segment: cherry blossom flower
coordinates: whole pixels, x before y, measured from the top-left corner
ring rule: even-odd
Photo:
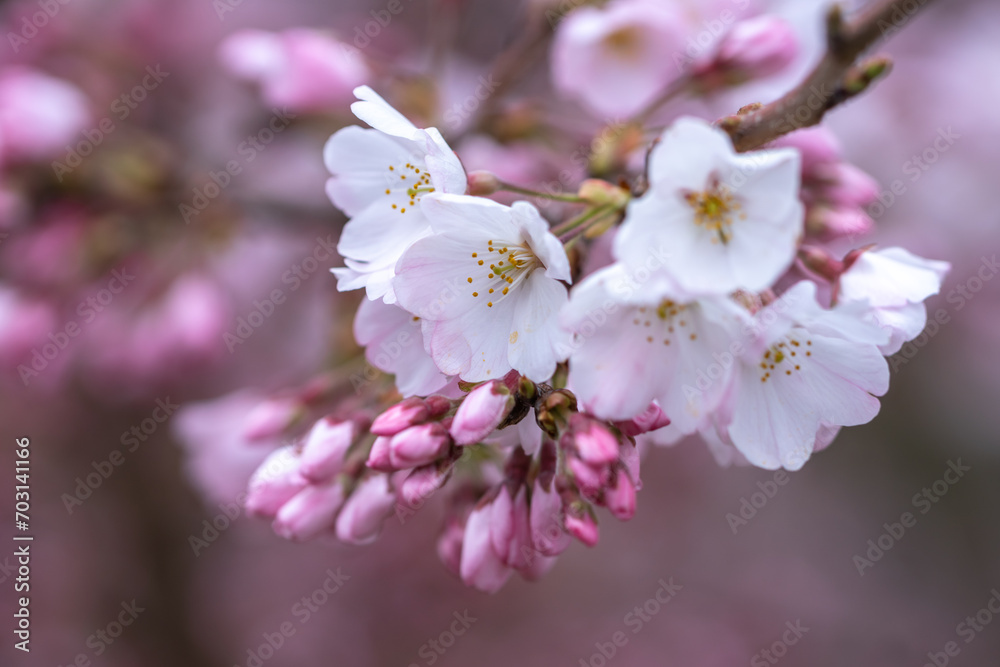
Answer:
[[[878,398],[888,390],[889,366],[878,348],[888,340],[888,334],[865,320],[866,306],[861,303],[846,304],[830,310],[822,309],[816,300],[816,285],[808,280],[796,284],[777,301],[755,314],[755,338],[742,347],[734,378],[715,417],[720,439],[733,445],[754,465],[769,469],[799,470],[815,450],[829,444],[838,427],[865,424],[876,416],[880,406]]]
[[[354,335],[358,343],[365,347],[365,356],[370,364],[381,371],[395,375],[396,386],[404,397],[419,395],[424,396],[439,391],[448,384],[450,378],[440,372],[429,355],[424,350],[419,317],[415,317],[397,305],[389,304],[379,301],[363,300],[359,307],[354,323]]]
[[[683,117],[665,131],[649,157],[650,190],[629,206],[624,224],[615,239],[615,256],[625,264],[640,265],[648,255],[650,245],[670,248],[670,255],[662,270],[679,288],[692,295],[725,294],[738,289],[757,291],[770,286],[792,263],[803,228],[803,208],[799,200],[799,158],[797,152],[785,149],[736,154],[727,134],[698,119]]]
[[[557,313],[567,299],[566,287],[560,281],[570,281],[569,263],[560,241],[548,231],[548,225],[532,205],[518,201],[511,208],[486,199],[457,195],[435,195],[426,197],[422,203],[434,234],[418,241],[399,259],[394,286],[400,305],[424,321],[425,342],[440,371],[472,382],[501,378],[513,369],[535,381],[544,381],[553,374],[558,359],[557,348],[564,335],[558,326]]]
[[[838,301],[845,302],[864,301],[869,305],[871,316],[892,335],[889,342],[879,347],[883,354],[892,355],[899,351],[903,344],[919,335],[926,324],[926,307],[923,302],[930,296],[938,293],[942,282],[951,266],[946,262],[924,259],[898,247],[862,252],[839,278]]]
[[[332,176],[327,183],[327,193],[335,205],[352,218],[345,226],[337,248],[345,260],[345,268],[334,269],[340,291],[366,288],[369,299],[385,298],[386,303],[395,303],[392,283],[396,262],[405,250],[416,241],[429,233],[429,223],[418,204],[425,194],[435,192],[463,194],[467,187],[467,179],[461,163],[435,128],[419,129],[366,85],[354,90],[360,101],[351,105],[355,115],[375,129],[348,126],[332,135],[324,147],[324,161]]]
[[[719,402],[732,365],[730,348],[748,317],[742,308],[725,298],[710,298],[694,301],[678,298],[652,281],[638,284],[622,264],[615,264],[592,275],[574,289],[561,317],[562,324],[575,333],[570,360],[569,384],[587,410],[602,418],[625,420],[641,415],[655,399],[680,433],[693,433]],[[711,390],[692,390],[701,385],[699,374],[712,373]],[[728,366],[717,362],[727,354],[730,360]]]
[[[678,10],[665,4],[646,0],[618,0],[602,8],[584,7],[575,10],[562,22],[557,30],[552,52],[552,73],[556,88],[567,95],[580,99],[599,114],[614,118],[633,115],[653,101],[667,85],[682,74],[675,57],[682,49],[687,22]]]

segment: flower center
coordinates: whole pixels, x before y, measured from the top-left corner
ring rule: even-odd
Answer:
[[[812,351],[808,348],[812,346],[812,341],[807,339],[804,344],[791,335],[783,341],[775,343],[765,352],[759,365],[762,370],[760,382],[765,383],[771,379],[772,371],[778,371],[780,378],[780,371],[783,370],[786,376],[791,376],[795,372],[801,372],[800,360],[804,357],[812,357]]]
[[[474,274],[479,273],[478,279],[470,275],[466,281],[473,286],[472,296],[476,298],[483,297],[487,298],[487,306],[492,308],[494,304],[505,297],[536,268],[544,268],[543,264],[535,255],[526,241],[512,242],[489,240],[484,252],[472,252],[472,259],[476,262]]]
[[[689,309],[687,305],[677,303],[671,300],[664,299],[657,307],[639,307],[633,315],[632,325],[645,331],[647,343],[651,344],[655,343],[667,346],[677,343],[679,337],[685,337],[694,342],[698,337],[694,331],[688,328],[688,321],[684,313]]]
[[[407,163],[401,166],[393,165],[388,166],[386,189],[387,203],[391,204],[391,209],[401,214],[405,214],[408,208],[415,207],[423,194],[435,192],[435,188],[431,185],[431,177],[423,164]]]
[[[728,243],[732,237],[732,226],[735,215],[740,219],[745,219],[746,215],[741,212],[741,204],[725,184],[720,183],[716,176],[712,176],[708,188],[703,192],[684,191],[683,196],[694,211],[694,223],[714,233],[712,237],[712,242]]]
[[[637,59],[640,54],[641,48],[641,39],[639,31],[634,27],[625,27],[617,30],[609,34],[604,38],[603,42],[612,53],[617,56],[624,59]]]

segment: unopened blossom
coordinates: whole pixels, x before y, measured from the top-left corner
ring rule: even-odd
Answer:
[[[796,131],[778,138],[770,146],[796,149],[800,153],[802,186],[800,196],[806,208],[805,219],[806,234],[824,240],[830,240],[841,237],[857,237],[868,233],[874,224],[866,209],[879,197],[880,189],[878,183],[870,176],[844,159],[841,146],[835,135],[827,127],[817,126]]]
[[[575,288],[561,318],[563,325],[574,334],[569,362],[569,385],[585,408],[597,417],[618,420],[637,419],[655,399],[664,414],[681,433],[692,433],[720,402],[733,366],[731,346],[738,338],[747,318],[742,308],[726,298],[682,299],[652,280],[638,283],[623,264],[615,264],[592,275]]]
[[[728,135],[703,120],[685,117],[678,120],[665,131],[649,156],[649,191],[629,205],[625,220],[615,239],[615,257],[627,265],[640,266],[649,260],[650,248],[667,248],[669,253],[661,271],[682,291],[693,295],[724,294],[740,289],[758,291],[770,286],[791,265],[803,227],[803,207],[799,200],[799,157],[795,151],[783,149],[736,154]]]
[[[283,432],[297,419],[301,416],[303,408],[299,400],[294,397],[277,397],[267,399],[259,404],[246,418],[243,434],[246,439],[252,441],[267,439],[271,438]]]
[[[352,421],[339,421],[325,418],[316,422],[306,437],[301,454],[300,473],[312,482],[321,482],[333,478],[343,466],[345,456],[358,434],[357,425]]]
[[[460,405],[450,428],[451,435],[459,445],[466,445],[478,442],[492,433],[509,414],[514,404],[514,398],[501,381],[493,381],[479,386],[469,393]]]
[[[284,503],[278,511],[272,524],[272,529],[280,536],[291,541],[307,541],[334,527],[337,515],[344,502],[345,497],[343,484],[339,480],[328,483],[308,486]]]
[[[941,283],[951,266],[946,262],[923,259],[899,247],[861,252],[839,279],[838,302],[865,302],[871,315],[891,336],[889,342],[879,347],[884,355],[897,353],[904,343],[918,336],[926,324],[926,299],[940,291]]]
[[[337,537],[342,541],[355,544],[368,544],[377,538],[384,520],[391,512],[396,500],[396,495],[390,484],[388,475],[378,474],[366,478],[361,481],[344,504],[335,525]]]
[[[518,201],[511,208],[483,198],[455,195],[433,195],[425,198],[421,206],[431,223],[432,234],[411,246],[399,260],[394,286],[400,305],[424,321],[425,344],[441,372],[469,381],[482,381],[501,378],[513,369],[536,382],[550,378],[559,359],[559,348],[565,336],[558,326],[557,312],[566,303],[570,269],[562,243],[548,231],[548,225],[532,205]]]
[[[304,111],[334,109],[352,99],[352,90],[370,77],[370,72],[363,59],[331,35],[318,30],[300,28],[274,33],[258,30],[242,30],[227,37],[220,49],[220,57],[225,67],[236,76],[259,83],[264,100],[268,104]]]
[[[721,40],[713,57],[698,70],[698,74],[705,79],[704,83],[710,85],[716,80],[725,85],[734,85],[776,74],[792,63],[798,54],[798,41],[792,28],[786,21],[778,17],[763,15],[738,22]]]
[[[413,426],[393,436],[389,443],[389,462],[393,469],[413,468],[431,463],[445,454],[451,443],[451,439],[446,428],[439,422],[432,422]]]
[[[504,564],[494,548],[491,532],[493,509],[491,503],[472,510],[467,520],[463,534],[459,571],[463,582],[485,592],[496,592],[507,582],[513,571]]]
[[[371,365],[380,370],[394,375],[396,386],[404,397],[419,395],[424,396],[440,390],[449,382],[448,376],[442,374],[424,349],[420,323],[420,318],[414,316],[396,305],[368,299],[361,301],[354,323],[354,335],[358,343],[365,347],[365,357]]]
[[[552,75],[557,89],[564,94],[581,100],[596,113],[615,119],[633,115],[652,102],[666,87],[683,73],[677,62],[677,56],[683,49],[687,21],[678,9],[666,3],[644,0],[616,0],[603,7],[580,7],[569,14],[558,26],[552,49]]]
[[[754,465],[769,469],[799,470],[818,446],[825,446],[823,434],[829,434],[831,428],[864,424],[874,418],[879,410],[879,397],[888,390],[889,367],[878,347],[887,343],[888,334],[865,319],[866,307],[860,303],[844,304],[832,310],[822,309],[816,301],[816,285],[809,281],[801,281],[783,294],[779,300],[755,314],[755,337],[742,348],[731,388],[717,418],[718,431],[723,441],[731,443]]]
[[[273,517],[282,506],[293,497],[308,486],[309,482],[299,472],[300,457],[294,446],[286,446],[276,450],[264,460],[249,480],[246,504],[247,512],[251,515],[269,517]]]
[[[392,436],[412,426],[424,423],[429,419],[441,416],[448,410],[451,404],[449,400],[441,396],[434,395],[426,398],[410,397],[392,406],[376,417],[372,423],[370,429],[371,433],[381,436]]]
[[[459,160],[435,128],[419,129],[366,85],[354,90],[360,101],[351,105],[355,115],[374,129],[350,126],[337,131],[327,142],[324,149],[324,161],[332,176],[327,183],[327,193],[335,205],[351,218],[345,226],[337,248],[345,260],[345,268],[334,269],[340,291],[366,288],[369,299],[383,298],[388,303],[396,302],[392,284],[396,263],[403,252],[417,240],[430,233],[430,226],[419,204],[424,195],[434,192],[463,194],[467,187],[466,175]]]

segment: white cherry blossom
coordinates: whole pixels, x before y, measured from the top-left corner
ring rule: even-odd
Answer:
[[[420,202],[434,233],[414,243],[403,255],[396,267],[394,287],[400,306],[422,319],[426,346],[441,372],[472,382],[500,378],[513,369],[538,382],[548,379],[556,369],[558,344],[565,336],[558,325],[558,312],[567,299],[567,289],[561,281],[570,281],[569,263],[560,241],[548,231],[548,224],[531,204],[517,201],[511,208],[484,198],[456,195],[429,195]]]
[[[649,156],[649,190],[630,205],[614,246],[616,258],[628,264],[639,264],[651,245],[670,248],[670,256],[663,269],[680,289],[694,296],[728,293],[738,289],[758,291],[768,287],[791,266],[803,228],[803,207],[798,197],[800,181],[799,154],[790,148],[736,154],[728,135],[701,119],[682,117],[665,131]]]
[[[366,85],[353,91],[360,100],[352,105],[353,113],[375,129],[348,126],[331,136],[324,147],[324,161],[332,176],[327,183],[327,193],[335,205],[351,218],[344,228],[337,250],[344,258],[346,267],[333,270],[338,279],[338,289],[342,291],[365,288],[370,299],[384,298],[387,303],[395,302],[392,285],[395,264],[401,255],[413,242],[429,233],[429,225],[419,206],[421,197],[431,192],[464,193],[467,187],[467,178],[461,163],[436,129],[419,129]]]

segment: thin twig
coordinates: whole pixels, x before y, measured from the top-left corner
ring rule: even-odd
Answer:
[[[822,59],[802,83],[778,100],[752,111],[727,117],[719,121],[719,126],[729,133],[738,151],[752,150],[794,130],[818,124],[830,109],[864,92],[875,79],[887,72],[891,64],[887,57],[877,57],[858,62],[859,56],[884,37],[891,36],[932,0],[922,0],[915,9],[912,0],[882,0],[871,5],[849,21],[845,21],[840,5],[833,6],[827,16],[827,50]]]

